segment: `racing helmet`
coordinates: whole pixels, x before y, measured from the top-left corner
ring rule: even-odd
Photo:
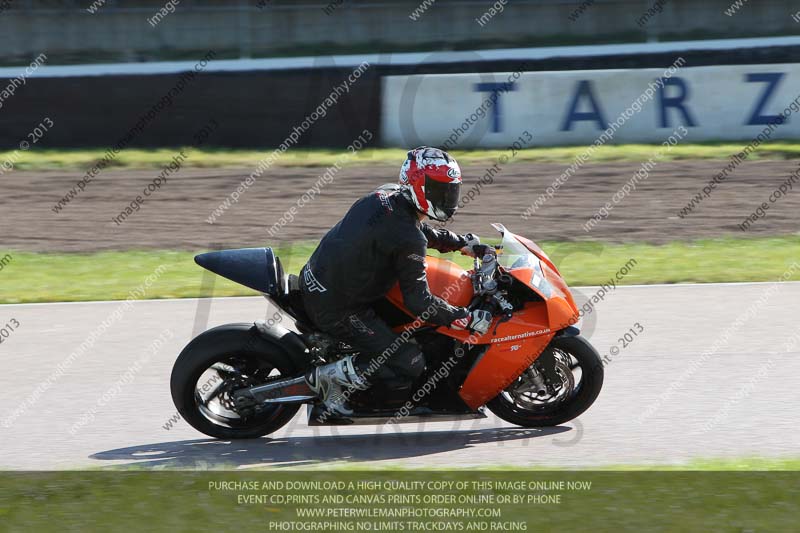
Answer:
[[[419,211],[438,221],[445,222],[454,215],[458,207],[462,180],[460,168],[457,162],[445,151],[431,147],[423,146],[408,151],[406,160],[401,167],[399,178],[399,184],[407,190],[407,195]]]

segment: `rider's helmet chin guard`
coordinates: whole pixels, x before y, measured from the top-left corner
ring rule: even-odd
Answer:
[[[443,150],[423,146],[409,151],[400,171],[399,181],[400,185],[406,187],[411,200],[419,211],[438,221],[445,222],[454,215],[458,207],[462,180],[460,168],[457,162]]]

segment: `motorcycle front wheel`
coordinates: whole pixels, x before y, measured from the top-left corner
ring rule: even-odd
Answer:
[[[580,336],[554,338],[544,351],[550,351],[555,361],[555,373],[559,379],[547,382],[537,360],[511,384],[487,404],[488,408],[501,419],[521,427],[542,427],[559,425],[577,417],[589,408],[599,395],[604,380],[604,369],[600,356],[590,343]]]

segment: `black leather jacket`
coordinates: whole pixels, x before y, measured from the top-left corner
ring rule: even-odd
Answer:
[[[308,298],[303,298],[307,302],[312,302],[315,308],[313,313],[322,328],[337,323],[350,314],[367,308],[380,299],[399,281],[405,306],[418,316],[427,311],[430,316],[427,321],[439,325],[449,325],[453,320],[467,316],[466,309],[452,306],[430,293],[425,270],[425,257],[428,246],[444,253],[458,250],[466,244],[465,238],[445,229],[434,229],[418,220],[416,208],[397,186],[384,186],[355,202],[343,219],[325,235],[301,273],[301,286]]]

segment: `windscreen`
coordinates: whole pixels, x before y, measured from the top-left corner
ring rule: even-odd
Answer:
[[[534,255],[524,246],[520,243],[512,233],[505,231],[502,242],[502,250],[498,256],[498,264],[508,270],[519,268],[535,268],[538,264],[538,258]]]

